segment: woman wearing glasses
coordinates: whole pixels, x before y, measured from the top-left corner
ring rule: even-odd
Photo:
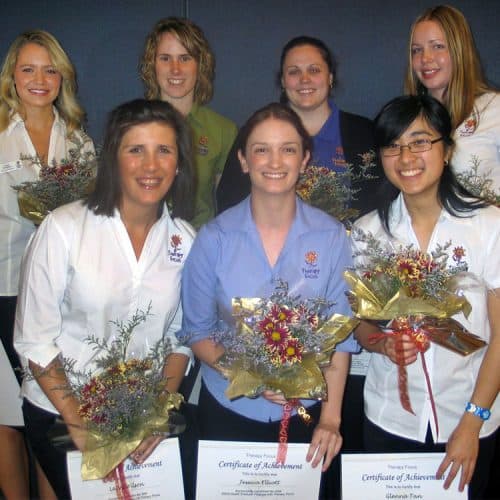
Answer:
[[[461,247],[470,272],[477,276],[481,284],[464,292],[472,307],[472,312],[467,318],[461,314],[454,317],[466,328],[486,341],[488,346],[464,358],[433,343],[424,355],[431,378],[439,430],[434,423],[422,366],[418,360],[415,345],[405,336],[398,353],[394,337],[384,336],[375,344],[369,340],[373,333],[380,333],[373,325],[363,322],[356,332],[357,339],[366,349],[373,352],[365,383],[365,448],[371,452],[447,452],[437,472],[438,477],[445,476],[444,487],[448,488],[456,475],[460,490],[470,483],[470,498],[480,498],[486,484],[497,431],[500,421],[500,400],[497,396],[500,383],[500,231],[500,210],[472,197],[458,184],[449,162],[453,150],[452,129],[450,118],[444,106],[430,96],[405,96],[394,99],[385,106],[375,120],[375,141],[386,177],[377,209],[358,220],[354,226],[371,233],[383,243],[413,247],[429,253],[450,242],[452,248]],[[401,408],[398,386],[398,363],[402,359],[408,373],[408,390],[415,415]]]
[[[480,60],[469,24],[461,12],[451,6],[441,5],[427,10],[415,21],[411,30],[408,52],[408,67],[405,82],[405,91],[412,95],[428,94],[434,97],[447,107],[451,117],[456,147],[453,154],[453,166],[456,172],[470,172],[475,162],[479,174],[491,180],[489,187],[500,196],[500,94],[488,84],[484,76]]]

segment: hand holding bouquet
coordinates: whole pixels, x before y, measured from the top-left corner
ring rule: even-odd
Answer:
[[[326,384],[320,367],[328,365],[336,344],[343,341],[351,332],[358,321],[340,314],[326,315],[327,309],[332,305],[322,298],[301,300],[288,294],[288,285],[280,281],[276,289],[269,299],[257,298],[233,298],[233,316],[237,322],[235,328],[219,332],[214,335],[214,340],[224,345],[225,353],[218,363],[218,368],[231,382],[225,393],[230,400],[240,396],[257,397],[265,390],[280,392],[288,399],[302,398],[307,399],[324,399],[326,395]]]
[[[87,437],[82,462],[82,479],[102,479],[123,461],[147,436],[171,434],[173,430],[169,420],[171,410],[179,408],[183,400],[180,394],[171,394],[166,389],[166,381],[163,375],[165,360],[171,350],[170,344],[162,339],[153,346],[147,356],[142,358],[128,357],[127,350],[135,328],[146,319],[150,309],[146,312],[137,311],[128,322],[114,322],[118,330],[116,338],[109,344],[94,337],[89,337],[88,343],[103,354],[95,362],[97,370],[93,372],[74,372],[74,360],[63,359],[63,367],[68,376],[70,383],[69,391],[79,402],[78,414],[86,425]]]
[[[386,249],[371,235],[356,229],[352,233],[354,239],[364,245],[363,249],[354,253],[359,263],[355,269],[346,271],[344,275],[351,288],[350,299],[355,316],[361,319],[390,322],[381,335],[393,335],[397,342],[409,338],[420,354],[431,400],[433,406],[432,394],[424,354],[431,341],[462,355],[466,355],[484,346],[486,342],[470,333],[451,316],[462,311],[466,317],[470,312],[470,305],[460,288],[473,279],[467,271],[467,265],[464,261],[465,251],[461,246],[452,249],[452,257],[453,265],[448,266],[448,251],[451,245],[438,246],[430,255],[408,246],[396,249]],[[400,398],[403,408],[413,413],[409,399],[407,387],[407,373],[402,359],[399,363],[399,384]],[[379,341],[382,337],[378,335],[371,337],[373,342]]]

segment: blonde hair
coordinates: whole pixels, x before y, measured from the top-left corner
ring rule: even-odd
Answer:
[[[463,14],[456,8],[446,5],[440,5],[428,9],[416,19],[411,29],[408,47],[408,63],[405,80],[405,93],[414,95],[427,94],[427,89],[419,80],[412,67],[412,42],[416,26],[423,21],[432,21],[437,23],[444,33],[447,43],[452,65],[452,73],[450,81],[444,95],[444,103],[450,113],[454,131],[472,113],[476,98],[486,92],[493,89],[486,83],[479,56],[469,24]]]
[[[19,52],[26,44],[33,43],[45,48],[48,52],[52,63],[61,76],[61,85],[59,93],[54,103],[60,115],[66,124],[69,136],[74,130],[81,128],[85,114],[76,97],[77,86],[75,70],[69,58],[55,37],[49,33],[41,30],[34,30],[23,33],[17,37],[11,45],[4,60],[0,76],[0,131],[4,130],[9,124],[12,114],[18,112],[22,114],[23,106],[16,91],[14,77],[15,68]]]
[[[158,21],[146,39],[145,46],[140,64],[140,75],[145,85],[145,98],[150,99],[159,99],[162,95],[156,78],[155,63],[158,44],[161,36],[166,33],[170,33],[174,35],[196,61],[198,65],[197,81],[194,90],[194,101],[198,104],[204,105],[211,100],[213,93],[213,83],[215,72],[215,58],[209,44],[200,28],[188,19],[169,17]]]

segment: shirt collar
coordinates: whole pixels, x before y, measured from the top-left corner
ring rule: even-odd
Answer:
[[[24,120],[17,111],[11,116],[7,130],[7,134],[10,135],[16,128],[20,126],[24,126]],[[54,125],[59,128],[62,133],[65,127],[65,123],[55,106],[53,106],[54,120]]]
[[[410,221],[410,216],[405,203],[401,192],[396,199],[392,204],[390,209],[389,220],[389,228],[395,227],[405,220]],[[449,213],[442,207],[438,222],[451,219],[453,216]]]
[[[222,215],[216,219],[221,226],[223,230],[227,231],[244,232],[253,232],[257,230],[252,215],[250,201],[252,196],[249,196],[230,211],[226,213],[226,216]],[[309,212],[304,208],[307,206],[297,195],[296,200],[296,211],[294,219],[288,235],[294,238],[312,230],[321,230],[325,227],[321,218],[314,217],[314,213]]]
[[[193,104],[191,110],[188,115],[188,118],[200,124],[199,115],[199,111],[200,107],[198,103],[193,102]]]

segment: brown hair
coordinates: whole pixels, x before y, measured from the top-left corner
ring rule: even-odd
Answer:
[[[173,129],[175,133],[178,152],[177,168],[178,172],[172,185],[164,200],[172,202],[172,216],[190,220],[194,212],[192,195],[195,178],[190,127],[179,112],[167,102],[156,100],[137,99],[118,106],[110,112],[105,130],[102,150],[99,156],[99,164],[95,188],[88,198],[87,206],[99,215],[113,216],[114,211],[120,204],[122,196],[118,158],[118,151],[124,136],[133,127],[151,123],[158,123],[163,124]],[[163,208],[161,203],[159,209]]]
[[[240,131],[238,138],[239,150],[244,157],[246,154],[246,149],[249,137],[255,128],[263,122],[269,119],[274,119],[283,121],[292,125],[299,135],[301,139],[303,154],[305,157],[306,152],[312,153],[313,147],[313,143],[311,138],[304,126],[300,118],[295,111],[285,104],[279,103],[271,103],[253,113],[243,126]]]
[[[204,105],[211,100],[213,93],[213,83],[215,72],[215,58],[202,30],[190,20],[174,17],[168,17],[158,21],[152,31],[148,34],[140,64],[140,75],[145,85],[145,98],[150,99],[160,99],[160,88],[157,81],[155,67],[156,54],[159,40],[163,34],[170,33],[174,35],[196,61],[198,65],[197,81],[194,90],[194,101],[198,104]]]

